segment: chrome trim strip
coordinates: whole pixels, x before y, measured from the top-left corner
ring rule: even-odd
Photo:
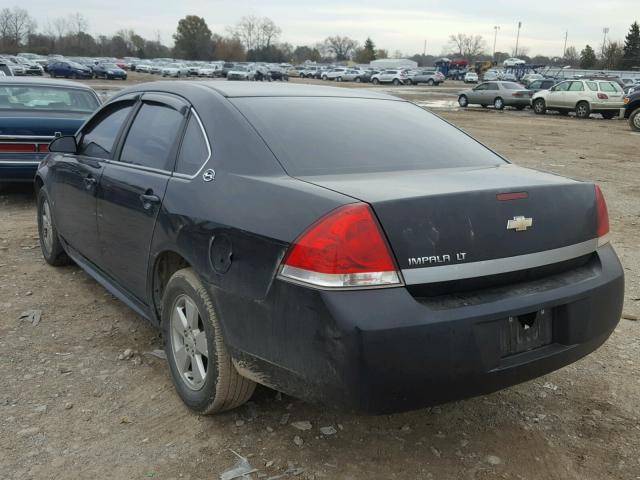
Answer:
[[[37,166],[40,164],[40,160],[27,161],[21,160],[9,160],[0,158],[0,165],[6,166],[9,165],[33,165]]]
[[[173,176],[177,178],[190,180],[194,179],[201,174],[202,171],[207,164],[211,158],[212,152],[208,137],[205,130],[203,125],[195,109],[191,108],[191,112],[196,119],[200,128],[205,141],[207,147],[208,155],[199,169],[194,175],[190,175],[174,172]]]
[[[407,285],[448,281],[479,277],[534,268],[573,259],[597,251],[599,240],[595,237],[594,239],[568,246],[550,250],[517,256],[467,263],[411,269],[403,269],[402,274]]]
[[[171,171],[144,166],[116,160],[108,159],[100,159],[100,161],[116,166],[153,173],[165,175],[169,176],[171,175]]]
[[[56,137],[52,136],[40,135],[41,136],[35,135],[0,135],[0,140],[9,140],[30,141],[34,141],[32,142],[40,141],[43,143],[47,140],[52,140]]]

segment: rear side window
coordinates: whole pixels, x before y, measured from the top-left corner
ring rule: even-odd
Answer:
[[[514,83],[502,83],[502,85],[505,89],[514,90],[518,90],[524,88],[519,85]]]
[[[230,99],[251,122],[290,175],[296,176],[414,170],[469,166],[492,166],[504,163],[502,159],[454,127],[421,108],[405,101],[353,98],[284,97],[255,97]]]
[[[618,89],[616,88],[617,84],[613,84],[612,82],[601,82],[600,85],[600,90],[604,92],[618,92]]]
[[[200,169],[209,156],[209,149],[202,130],[196,117],[192,114],[189,120],[182,143],[175,169],[175,172],[191,176],[195,175]]]
[[[598,91],[598,87],[596,82],[595,82],[587,81],[589,82],[585,82],[590,91]]]
[[[82,133],[82,137],[79,148],[79,154],[90,157],[107,159],[111,158],[111,156],[116,137],[120,129],[131,111],[133,103],[122,103],[108,107],[94,118],[89,126]]]
[[[125,141],[120,158],[121,162],[163,170],[170,170],[174,165],[169,165],[171,153],[175,152],[174,147],[184,118],[182,114],[167,106],[159,104],[144,103],[138,112]]]

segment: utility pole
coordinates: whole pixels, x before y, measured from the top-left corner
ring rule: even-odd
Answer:
[[[566,53],[567,44],[568,34],[568,29],[565,33],[564,45],[563,52],[563,58],[565,57]]]
[[[498,25],[494,26],[494,34],[493,53],[493,59],[495,63],[496,59],[496,57],[495,59],[496,53],[496,47],[497,33],[500,28],[500,26],[496,26]]]
[[[522,23],[520,20],[518,23],[517,37],[515,51],[515,55],[513,56],[517,57],[518,52],[519,36]]]
[[[424,41],[423,56],[426,56],[426,50],[427,40],[425,39]]]
[[[609,32],[609,28],[608,27],[604,27],[606,28],[603,28],[603,34],[604,34],[603,38],[602,51],[603,56],[605,52],[606,42],[606,37]]]

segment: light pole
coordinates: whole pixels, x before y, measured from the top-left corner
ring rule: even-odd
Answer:
[[[494,26],[494,35],[493,54],[493,59],[495,62],[496,58],[495,59],[496,52],[496,43],[498,30],[500,29],[500,26],[496,26],[498,25]]]
[[[522,23],[520,20],[518,23],[517,37],[515,51],[515,55],[513,56],[517,57],[518,52],[519,36],[520,31],[522,24]]]
[[[563,53],[563,58],[565,58],[566,54],[566,50],[568,35],[568,31],[566,31],[565,34],[564,44]]]
[[[606,28],[603,28],[603,38],[602,51],[603,55],[604,55],[606,44],[606,37],[609,32],[609,28],[608,27],[604,27]]]

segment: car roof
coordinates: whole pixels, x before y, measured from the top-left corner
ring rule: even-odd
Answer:
[[[337,87],[284,83],[240,82],[214,81],[160,81],[137,85],[126,90],[126,92],[137,91],[163,91],[171,93],[181,94],[188,98],[191,89],[198,88],[206,88],[228,98],[243,97],[320,97],[353,98],[364,98],[403,101],[397,97],[380,93],[365,91],[365,89],[353,89]]]
[[[21,77],[12,76],[10,77],[4,77],[0,78],[0,84],[29,85],[35,85],[44,86],[77,88],[92,91],[93,89],[89,86],[73,81],[55,79],[57,80],[43,78]]]

